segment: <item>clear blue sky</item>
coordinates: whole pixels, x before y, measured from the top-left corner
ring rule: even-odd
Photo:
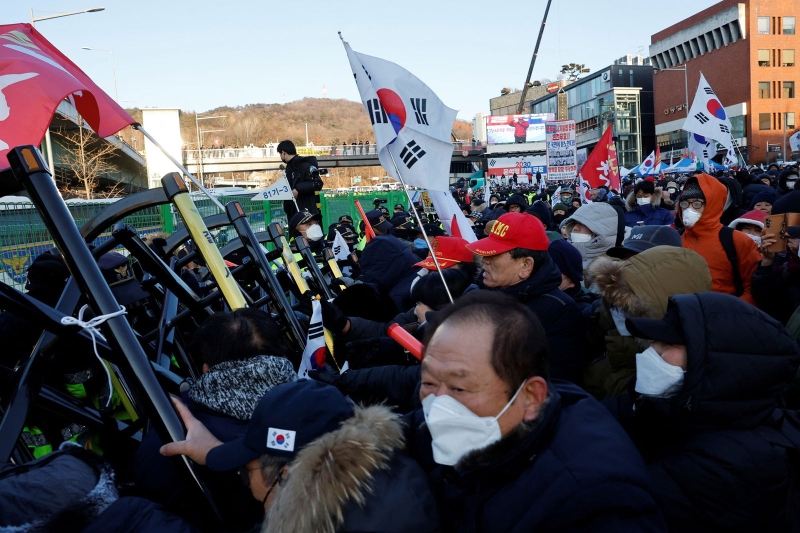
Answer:
[[[360,99],[337,31],[341,31],[354,50],[398,63],[426,82],[448,106],[460,110],[458,118],[470,120],[476,112],[488,111],[488,100],[505,87],[522,87],[547,0],[474,1],[406,0],[402,2],[358,1],[317,1],[195,0],[189,1],[167,0],[28,0],[32,2],[6,0],[0,14],[0,23],[29,22],[29,7],[34,7],[37,15],[105,6],[105,11],[39,22],[36,28],[112,96],[113,82],[109,53],[81,50],[83,46],[114,50],[119,100],[123,106],[166,107],[203,111],[222,105],[280,102],[321,96],[324,83],[329,98]],[[584,63],[594,71],[612,63],[614,59],[629,53],[647,55],[650,35],[717,2],[713,0],[671,0],[668,6],[653,7],[650,3],[631,0],[554,0],[533,77],[555,79],[563,63]]]

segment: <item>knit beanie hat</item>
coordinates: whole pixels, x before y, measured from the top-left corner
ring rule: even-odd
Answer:
[[[641,191],[646,194],[654,194],[655,190],[655,185],[654,181],[645,180],[636,184],[634,188],[634,193]]]
[[[699,185],[698,181],[695,179],[690,179],[686,184],[684,189],[681,195],[681,200],[691,199],[695,199],[704,200],[706,199],[702,190]]]
[[[766,213],[758,210],[752,210],[740,216],[729,224],[729,228],[736,229],[738,225],[745,224],[757,226],[763,230],[765,223]]]
[[[565,214],[569,209],[569,208],[566,204],[562,203],[558,203],[553,206],[552,211],[554,212],[560,210],[564,212]]]
[[[582,265],[582,257],[577,248],[565,240],[553,240],[549,246],[548,251],[553,260],[561,272],[568,277],[577,285],[583,280]]]
[[[774,205],[777,199],[777,193],[768,191],[764,191],[759,193],[754,196],[751,205],[751,210],[758,202],[765,202]]]

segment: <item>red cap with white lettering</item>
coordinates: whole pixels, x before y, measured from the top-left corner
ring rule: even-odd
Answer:
[[[511,212],[503,215],[495,221],[491,228],[488,237],[469,244],[467,248],[476,254],[483,256],[491,256],[503,253],[516,248],[520,248],[537,251],[546,251],[549,247],[549,241],[543,225],[539,219],[532,215],[525,213]]]

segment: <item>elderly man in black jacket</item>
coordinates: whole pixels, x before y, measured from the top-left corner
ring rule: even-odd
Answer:
[[[651,347],[637,356],[636,390],[609,405],[618,415],[642,453],[654,484],[654,494],[672,532],[745,532],[788,531],[788,525],[797,523],[796,495],[791,468],[800,440],[796,422],[797,413],[783,410],[780,397],[786,385],[793,378],[800,362],[798,346],[781,324],[754,307],[731,295],[710,292],[672,296],[664,319],[628,318],[627,329],[637,338],[654,340]]]
[[[645,466],[628,437],[598,402],[574,384],[548,381],[547,346],[540,322],[527,308],[508,296],[480,290],[471,292],[440,312],[430,324],[422,366],[421,400],[423,408],[408,415],[408,450],[427,472],[439,505],[443,532],[521,533],[526,532],[658,532],[667,531],[649,489]]]
[[[579,383],[583,365],[582,356],[583,345],[582,340],[583,318],[580,310],[572,298],[559,289],[562,282],[561,274],[548,252],[549,241],[542,223],[533,215],[510,212],[500,217],[487,231],[488,237],[466,246],[474,253],[482,256],[484,270],[477,284],[482,288],[510,295],[530,309],[538,318],[544,328],[549,348],[549,361],[552,377]]]

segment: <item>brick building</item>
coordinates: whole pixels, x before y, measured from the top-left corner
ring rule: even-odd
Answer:
[[[733,127],[733,135],[749,164],[778,160],[778,153],[767,153],[767,145],[783,145],[785,127],[787,139],[795,130],[798,107],[797,91],[800,87],[800,71],[796,67],[795,54],[800,51],[800,38],[796,32],[796,25],[800,16],[800,2],[793,0],[723,0],[713,6],[653,35],[649,52],[654,70],[654,94],[657,143],[667,158],[673,149],[676,156],[687,146],[687,133],[680,130],[687,114],[686,103],[691,106],[702,72],[724,106]]]

